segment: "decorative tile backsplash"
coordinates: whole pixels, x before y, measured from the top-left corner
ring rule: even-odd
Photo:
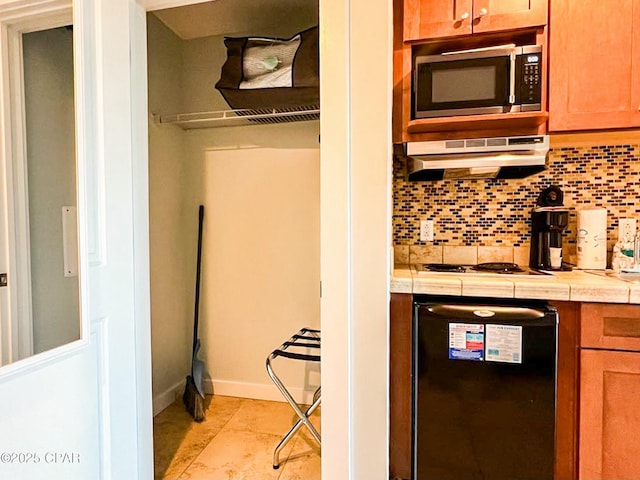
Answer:
[[[618,219],[627,217],[640,219],[640,145],[626,145],[552,149],[549,154],[548,169],[540,173],[523,179],[511,180],[457,180],[430,182],[407,182],[406,177],[406,160],[394,159],[393,200],[393,232],[395,245],[419,245],[528,246],[530,241],[530,213],[541,191],[552,184],[559,185],[564,192],[564,205],[572,209],[584,206],[605,207],[608,211],[608,250],[617,240]],[[420,219],[434,219],[435,241],[427,243],[418,241]],[[575,251],[576,231],[576,210],[570,213],[569,226],[565,232],[565,242],[569,249]]]

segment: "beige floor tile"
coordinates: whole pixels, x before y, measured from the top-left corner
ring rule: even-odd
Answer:
[[[278,480],[321,480],[321,458],[318,452],[306,450],[301,452],[293,451],[287,461],[281,465],[282,472]]]
[[[273,451],[284,435],[298,418],[287,403],[216,396],[206,398],[209,402],[205,421],[199,424],[194,423],[179,400],[154,418],[154,447],[156,467],[156,479],[171,480],[185,479],[208,480],[226,479],[241,480],[320,480],[320,448],[304,425],[280,453],[280,469],[272,469]],[[320,407],[311,417],[312,424],[320,431]]]
[[[226,428],[237,430],[242,430],[283,436],[294,424],[298,418],[296,414],[289,404],[284,402],[279,402],[259,400],[247,400],[243,401],[237,412],[229,422]]]
[[[320,447],[304,425],[292,440],[293,446],[291,451],[286,461],[282,462],[281,468],[282,472],[278,480],[321,480],[321,466]],[[320,420],[316,415],[312,415],[311,419],[313,424],[319,431],[319,426]]]
[[[225,427],[209,444],[183,474],[180,479],[203,480],[277,480],[282,470],[274,470],[272,466],[273,450],[279,441],[281,436],[248,431],[235,430]],[[287,445],[281,453],[281,460],[285,460],[293,445]]]
[[[207,445],[220,431],[241,406],[243,399],[218,396],[212,397],[208,396],[206,400],[207,407],[205,420],[197,424],[186,411],[181,400],[175,402],[154,418],[154,450],[155,478],[170,480],[181,478],[180,475],[203,450]]]

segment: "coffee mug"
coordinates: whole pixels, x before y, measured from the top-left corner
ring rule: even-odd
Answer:
[[[553,268],[561,268],[562,262],[562,248],[560,247],[549,247],[550,261],[552,269]]]

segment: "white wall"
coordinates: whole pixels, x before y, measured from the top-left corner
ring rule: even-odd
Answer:
[[[321,304],[324,354],[322,378],[323,400],[322,430],[323,436],[322,471],[324,479],[388,479],[388,412],[389,358],[388,339],[391,218],[391,170],[392,16],[391,1],[349,0],[322,0],[320,11],[321,37],[321,122],[323,145],[321,156],[321,231],[323,296]]]
[[[27,125],[27,165],[28,169],[33,321],[34,353],[39,353],[80,338],[78,277],[64,277],[63,261],[62,206],[76,206],[74,103],[74,80],[72,32],[62,28],[23,34],[26,121]]]
[[[174,400],[174,389],[180,388],[189,370],[189,354],[192,336],[193,308],[196,251],[198,190],[192,181],[193,171],[201,168],[185,156],[184,132],[176,126],[162,126],[151,121],[149,125],[149,183],[151,314],[153,391],[155,409],[161,409]],[[151,112],[178,112],[182,110],[182,43],[175,35],[153,16],[148,15],[148,34],[149,108]]]
[[[188,131],[189,161],[201,162],[203,200],[207,210],[206,233],[203,274],[203,354],[216,393],[277,400],[283,399],[267,375],[264,363],[270,352],[301,327],[319,327],[320,238],[319,225],[319,121],[274,125],[257,125]],[[184,56],[184,104],[187,111],[222,110],[230,108],[214,87],[226,55],[222,35],[185,41]],[[298,397],[304,387],[310,394],[319,382],[319,375],[308,375],[302,362],[278,360],[276,371]],[[277,30],[255,32],[260,35],[287,36],[310,26],[289,19]],[[316,371],[318,365],[306,365],[309,370]]]
[[[319,197],[319,158],[317,121],[303,124],[241,127],[189,134],[193,160],[202,161],[204,201],[207,209],[206,218],[203,281],[203,347],[207,367],[216,393],[277,400],[283,400],[266,373],[265,360],[272,351],[302,327],[320,328]],[[319,382],[318,367],[300,362],[277,359],[274,367],[287,386],[299,396],[303,387],[307,390],[307,400]],[[227,145],[242,145],[246,147],[229,149]]]
[[[182,131],[172,126],[150,125],[150,169],[152,312],[154,394],[157,411],[171,396],[171,389],[188,374],[190,352],[197,224],[197,203],[205,204],[205,223],[200,323],[201,355],[210,376],[206,386],[217,394],[283,400],[267,375],[264,364],[268,354],[302,326],[319,327],[319,129],[318,121],[277,125],[262,125]],[[181,42],[150,14],[149,27],[150,110],[155,113],[170,113],[230,109],[220,94],[214,89],[225,55],[223,36],[211,37]],[[300,399],[304,389],[311,394],[319,382],[318,366],[281,360],[277,370]],[[290,25],[288,30],[267,34],[286,36],[295,31]]]

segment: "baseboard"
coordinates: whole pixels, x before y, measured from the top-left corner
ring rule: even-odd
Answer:
[[[204,383],[205,392],[209,394],[264,400],[285,402],[284,398],[278,389],[274,384],[257,384],[241,382],[211,379],[206,379]],[[315,391],[315,386],[311,390],[300,387],[286,388],[298,404],[311,404],[313,400],[313,395]]]
[[[211,379],[204,379],[204,389],[206,394],[210,394],[262,400],[285,402],[286,401],[280,392],[274,384],[256,384],[241,382]],[[156,415],[165,409],[179,398],[183,393],[185,386],[185,382],[181,381],[153,398],[153,415]],[[315,391],[315,386],[310,389],[305,389],[301,387],[286,388],[298,404],[311,404],[313,401],[313,395]]]
[[[174,402],[180,396],[181,396],[185,387],[185,381],[183,380],[171,387],[165,391],[153,397],[153,415],[155,416],[159,413],[165,409]]]

